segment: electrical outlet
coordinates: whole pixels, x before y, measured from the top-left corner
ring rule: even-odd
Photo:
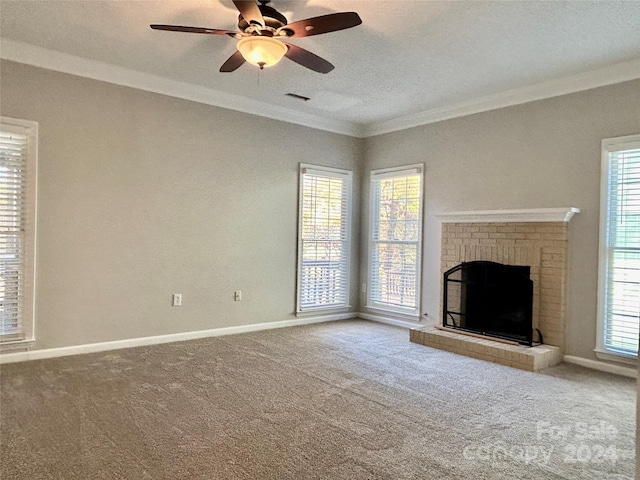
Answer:
[[[173,294],[172,297],[172,306],[176,307],[178,306],[182,306],[182,294]]]
[[[237,301],[241,301],[242,297],[242,292],[240,290],[236,290],[234,294],[234,300]]]
[[[362,283],[361,287],[361,291],[362,293],[366,293],[367,291],[367,287],[366,283]]]

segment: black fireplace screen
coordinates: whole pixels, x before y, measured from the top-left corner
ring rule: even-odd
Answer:
[[[514,266],[485,261],[463,262],[444,273],[444,297],[443,326],[463,330],[488,336],[517,341],[521,344],[532,346],[532,321],[533,283],[530,277],[530,266]]]

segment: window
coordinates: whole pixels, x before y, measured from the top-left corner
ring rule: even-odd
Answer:
[[[0,340],[3,344],[24,342],[33,340],[33,314],[35,219],[37,124],[29,122],[2,117],[0,125]]]
[[[297,312],[319,309],[347,307],[349,300],[349,268],[351,196],[352,173],[348,171],[301,164],[300,169],[298,243],[298,277]]]
[[[421,262],[420,258],[422,233],[422,166],[412,166],[399,169],[390,169],[371,171],[370,209],[369,274],[369,294],[366,306],[414,316],[419,316]]]
[[[599,300],[599,324],[597,352],[633,357],[637,356],[638,350],[640,315],[640,135],[603,140],[603,157],[601,202]]]

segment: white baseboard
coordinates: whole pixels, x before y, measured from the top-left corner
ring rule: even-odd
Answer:
[[[105,342],[64,347],[0,354],[0,364],[19,362],[98,352],[127,348],[198,339],[264,330],[273,329],[357,318],[358,313],[347,313],[335,314],[280,321],[195,331],[177,333],[164,335],[136,338]]]
[[[400,320],[367,313],[349,313],[344,313],[301,318],[289,320],[219,328],[121,340],[56,348],[7,353],[0,353],[0,364],[20,362],[107,351],[112,350],[167,343],[258,331],[357,318],[405,328],[425,327],[424,324]],[[637,370],[633,368],[571,356],[564,356],[563,360],[566,362],[597,370],[633,378],[637,378]]]
[[[426,325],[416,322],[411,322],[382,316],[366,313],[360,312],[356,317],[367,320],[401,327],[408,328],[416,328],[423,327]]]
[[[574,364],[588,368],[605,372],[624,376],[632,378],[638,378],[638,373],[637,369],[620,365],[617,365],[583,358],[574,356],[565,355],[563,358],[563,362]]]

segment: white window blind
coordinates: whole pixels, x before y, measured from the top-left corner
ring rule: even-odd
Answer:
[[[601,268],[601,311],[601,343],[605,351],[627,355],[637,355],[638,349],[640,318],[640,135],[635,142],[611,143],[605,146],[603,175],[606,175],[606,187],[603,192],[605,197],[603,229],[602,233],[604,244],[601,256],[605,268]]]
[[[373,171],[371,177],[371,215],[369,253],[369,287],[368,306],[419,316],[420,277],[420,261],[422,230],[422,167],[410,167],[400,170],[385,170]]]
[[[27,340],[32,336],[33,266],[33,234],[35,218],[35,170],[35,141],[36,129],[33,124],[26,126],[29,122],[13,121],[4,117],[0,126],[0,342],[9,342]]]
[[[297,307],[298,312],[324,308],[336,308],[349,306],[349,288],[350,210],[352,174],[348,171],[305,165],[301,165],[300,176],[299,209],[298,284]]]

